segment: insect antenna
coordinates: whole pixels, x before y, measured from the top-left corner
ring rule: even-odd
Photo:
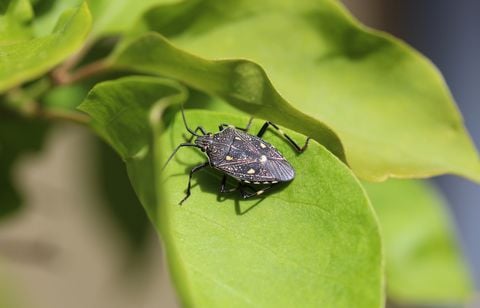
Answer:
[[[161,171],[163,171],[171,160],[175,155],[180,148],[185,147],[196,147],[201,149],[201,147],[195,143],[191,143],[191,139],[195,136],[197,137],[201,137],[201,135],[197,134],[196,131],[199,130],[205,135],[206,133],[202,127],[198,127],[195,131],[189,128],[188,124],[187,123],[184,111],[183,104],[181,106],[181,112],[184,125],[188,132],[192,134],[193,135],[189,142],[179,144],[168,158],[162,168]]]
[[[195,147],[199,148],[201,147],[196,144],[190,143],[180,143],[182,144],[178,145],[169,157],[161,169],[161,171],[163,171],[171,160],[175,155],[180,148],[185,147]]]
[[[189,133],[191,133],[193,135],[198,137],[202,135],[197,134],[196,132],[189,128],[187,123],[184,111],[183,104],[181,106],[181,111],[182,117],[185,127]]]

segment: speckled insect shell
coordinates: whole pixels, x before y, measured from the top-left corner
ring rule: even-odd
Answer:
[[[204,148],[209,160],[211,166],[243,182],[257,184],[265,184],[290,181],[294,178],[295,174],[294,169],[277,149],[273,146],[260,138],[231,127],[228,127],[217,133],[198,137],[194,143]]]

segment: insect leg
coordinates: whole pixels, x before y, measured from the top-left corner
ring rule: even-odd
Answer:
[[[241,184],[239,183],[236,187],[228,189],[224,188],[226,187],[227,176],[225,174],[222,178],[220,190],[220,193],[230,193],[238,190],[239,189]]]
[[[267,130],[269,126],[271,126],[277,130],[283,137],[287,139],[287,140],[297,151],[301,153],[302,152],[307,148],[309,141],[312,138],[308,137],[306,138],[305,144],[301,147],[290,137],[286,134],[275,124],[269,121],[266,121],[258,133],[257,136],[261,138]]]
[[[200,132],[204,135],[208,134],[207,133],[206,131],[202,126],[198,126],[194,131],[195,134],[191,136],[188,140],[189,143],[191,143],[191,142],[195,136],[199,136],[197,134],[198,131],[202,131]]]
[[[195,144],[189,143],[183,143],[179,145],[178,145],[169,157],[165,163],[161,170],[163,171],[166,167],[167,165],[177,152],[180,148],[185,147],[196,147],[198,148],[199,146]]]
[[[253,193],[245,191],[242,186],[240,189],[240,191],[244,200],[251,197],[260,195],[264,193],[266,191],[272,188],[278,184],[273,184],[271,185],[256,191],[255,192],[255,189]],[[250,186],[246,186],[249,188],[254,189]]]
[[[180,201],[179,205],[183,205],[181,204],[190,196],[191,192],[191,182],[193,174],[198,171],[208,166],[209,166],[209,162],[205,162],[205,163],[198,165],[191,169],[189,176],[188,184],[185,197]]]
[[[248,132],[249,129],[253,120],[253,117],[250,117],[249,122],[248,122],[246,127],[244,128],[238,127],[228,124],[222,123],[224,124],[219,125],[219,130],[221,131],[227,127],[232,127],[243,131]]]

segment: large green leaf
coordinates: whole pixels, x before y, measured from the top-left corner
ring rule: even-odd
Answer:
[[[35,36],[43,36],[47,35],[52,32],[59,17],[62,13],[68,9],[81,5],[82,0],[38,0],[33,3],[35,18],[32,25]]]
[[[129,67],[137,70],[165,75],[178,79],[196,88],[220,97],[242,110],[256,116],[267,119],[304,133],[321,143],[340,158],[344,159],[343,147],[335,133],[322,123],[297,110],[287,103],[272,86],[265,73],[259,65],[246,60],[218,61],[210,61],[195,57],[174,47],[164,38],[157,34],[149,34],[141,38],[130,45],[113,60],[118,67]]]
[[[29,25],[33,17],[33,10],[28,0],[14,0],[0,5],[0,10],[5,10],[4,13],[0,13],[0,46],[14,43],[31,37],[32,33],[31,29]]]
[[[59,63],[78,49],[86,37],[89,31],[91,23],[91,17],[87,6],[84,2],[80,7],[66,11],[60,18],[52,33],[47,36],[19,42],[0,47],[0,92],[26,81],[30,80],[41,75]]]
[[[91,35],[93,38],[97,38],[101,36],[119,34],[130,29],[138,17],[150,8],[161,3],[170,3],[179,1],[177,0],[144,0],[140,1],[126,0],[117,0],[113,2],[110,0],[89,0],[88,2],[94,18],[94,24]]]
[[[383,281],[382,256],[377,222],[364,192],[348,168],[322,146],[312,141],[307,151],[298,156],[278,134],[266,134],[265,139],[277,146],[295,168],[297,176],[293,182],[279,187],[261,199],[241,200],[236,193],[220,197],[218,193],[220,174],[207,170],[195,176],[192,195],[182,207],[177,204],[183,197],[190,169],[206,159],[193,149],[183,149],[162,174],[163,162],[177,144],[184,142],[185,129],[177,108],[169,107],[163,117],[166,128],[161,130],[162,111],[172,103],[184,100],[185,96],[174,83],[148,77],[137,77],[102,83],[95,87],[80,108],[90,114],[93,119],[92,125],[122,156],[126,163],[130,178],[151,219],[164,241],[173,277],[184,304],[202,307],[319,307],[378,307],[383,305]],[[204,125],[207,130],[216,131],[219,123],[226,122],[243,127],[249,118],[207,111],[188,111],[186,116],[191,126]],[[288,130],[294,140],[302,142],[306,137]],[[253,121],[252,132],[259,129],[261,121]]]
[[[472,285],[455,239],[453,229],[444,205],[443,201],[432,187],[426,183],[418,181],[392,180],[379,184],[364,184],[378,214],[385,246],[388,295],[396,302],[435,304],[443,304],[464,302],[472,292]]]
[[[333,128],[344,144],[348,162],[357,175],[367,180],[381,180],[387,177],[423,177],[452,172],[480,182],[480,162],[474,147],[462,123],[462,119],[440,74],[430,62],[405,44],[384,33],[375,32],[360,25],[334,0],[235,1],[195,0],[157,7],[146,14],[137,29],[136,33],[154,30],[166,36],[178,47],[200,56],[211,59],[239,58],[252,60],[264,67],[269,77],[282,96],[295,107]],[[269,83],[257,65],[243,61],[209,61],[191,56],[169,45],[162,37],[146,34],[124,45],[115,61],[120,65],[142,71],[164,75],[181,80],[192,86],[221,98],[243,110],[252,113],[254,109],[261,109],[255,113],[275,121],[276,107],[286,114],[282,124],[303,133],[313,135],[304,127],[307,121],[289,108],[287,113],[283,108],[286,104],[275,97]],[[331,149],[320,137],[315,139]]]

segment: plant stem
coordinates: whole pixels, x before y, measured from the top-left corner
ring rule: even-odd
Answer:
[[[81,50],[69,58],[65,61],[59,66],[50,73],[50,75],[54,85],[66,85],[78,82],[84,80],[102,73],[108,71],[111,67],[105,59],[101,59],[85,65],[79,68],[75,68],[88,52],[91,48],[94,42],[90,40],[85,43],[85,44]]]
[[[52,71],[51,76],[55,85],[66,85],[78,82],[100,74],[106,72],[111,68],[106,61],[102,59],[103,60],[96,61],[82,67],[73,72],[73,73],[61,70],[56,70]]]
[[[25,117],[51,120],[66,121],[84,125],[88,124],[90,118],[85,114],[79,112],[50,109],[46,109],[37,101],[31,97],[21,88],[13,88],[6,96],[6,106],[9,110]]]
[[[64,121],[78,123],[76,124],[87,125],[91,119],[87,115],[77,112],[71,112],[59,110],[49,109],[44,109],[40,108],[32,115],[43,119],[50,120]]]

